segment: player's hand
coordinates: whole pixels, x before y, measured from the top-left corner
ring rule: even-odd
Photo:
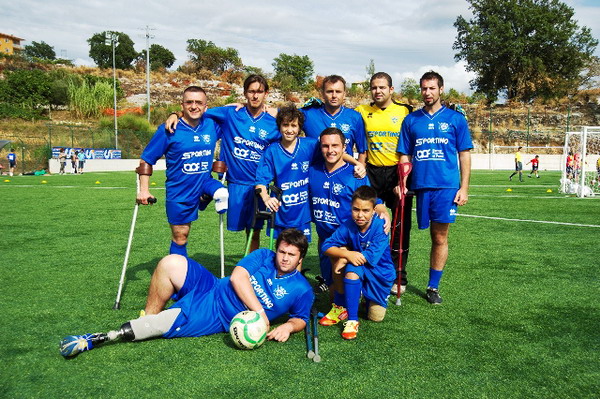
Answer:
[[[354,177],[361,179],[365,177],[366,175],[366,170],[365,166],[361,163],[356,164],[358,165],[354,165]]]
[[[362,253],[355,251],[348,251],[348,252],[345,257],[349,263],[353,264],[355,266],[361,266],[367,263],[366,259]]]
[[[272,340],[274,340],[279,342],[283,342],[287,341],[292,332],[292,327],[287,323],[285,323],[275,328],[267,334],[267,339]]]
[[[338,258],[338,259],[333,265],[333,270],[335,274],[341,274],[341,273],[347,264],[348,263],[347,259],[343,258]]]
[[[273,197],[269,197],[266,201],[264,201],[265,204],[268,209],[272,212],[276,212],[279,210],[280,204],[280,203],[278,199]]]
[[[464,188],[460,188],[457,193],[454,200],[455,203],[460,206],[465,205],[468,201],[468,190]]]
[[[225,105],[228,106],[235,106],[235,110],[236,112],[240,110],[245,107],[245,104],[236,102],[237,103],[232,103]]]
[[[173,133],[175,130],[178,123],[178,117],[174,114],[170,114],[165,123],[165,128],[169,133]]]
[[[150,198],[154,198],[155,197],[151,195],[149,191],[145,190],[147,191],[140,191],[137,195],[136,199],[136,203],[144,205],[151,205],[153,204],[148,201]]]
[[[393,188],[393,193],[398,196],[399,199],[403,199],[401,198],[406,195],[408,191],[408,188],[406,187],[403,189],[398,185]]]
[[[269,331],[270,327],[270,322],[266,315],[267,314],[263,311],[259,313],[265,322],[266,323],[267,331]]]

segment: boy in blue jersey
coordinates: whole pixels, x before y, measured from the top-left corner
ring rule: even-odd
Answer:
[[[298,137],[305,115],[292,104],[279,109],[276,120],[279,130],[282,135],[281,141],[270,145],[266,150],[261,159],[256,174],[256,188],[261,191],[261,197],[266,207],[275,213],[275,236],[285,228],[295,228],[303,232],[307,236],[309,243],[311,235],[308,183],[309,167],[317,156],[320,156],[318,151],[319,147],[317,140],[307,137]],[[274,197],[270,197],[267,191],[267,187],[271,181],[282,190],[282,204]]]
[[[265,103],[269,88],[268,83],[264,77],[257,75],[249,75],[244,82],[244,95],[247,101],[244,107],[237,112],[235,107],[227,106],[209,109],[206,113],[207,117],[215,121],[222,128],[220,159],[226,163],[228,169],[226,178],[228,183],[229,197],[229,208],[237,211],[228,213],[227,222],[227,229],[231,231],[239,231],[246,230],[246,234],[250,235],[250,230],[254,227],[250,250],[252,251],[258,248],[260,240],[261,221],[257,226],[251,226],[254,212],[254,191],[256,172],[260,160],[268,145],[279,140],[281,136],[277,128],[276,119],[264,111]],[[166,124],[168,128],[176,123],[176,117],[170,116]]]
[[[13,148],[11,148],[9,154],[7,155],[7,159],[9,163],[9,176],[13,176],[14,174],[14,170],[16,166],[17,162],[17,157]]]
[[[219,214],[227,210],[228,193],[221,183],[211,177],[211,169],[214,156],[215,145],[221,134],[220,128],[211,120],[202,116],[207,108],[207,99],[205,91],[197,86],[190,86],[184,90],[182,104],[183,115],[177,129],[171,133],[167,132],[164,125],[160,126],[142,153],[140,164],[136,171],[139,175],[140,190],[137,194],[137,203],[145,205],[149,205],[148,199],[153,198],[149,190],[149,178],[152,173],[152,166],[164,155],[166,159],[166,215],[171,228],[172,238],[169,253],[187,256],[187,243],[192,221],[198,220],[198,212],[202,194],[215,198],[215,208]]]
[[[80,343],[74,352],[63,352],[61,342],[61,354],[69,357],[91,349],[101,343],[118,339],[129,341],[138,341],[156,337],[172,338],[179,337],[195,337],[226,332],[233,317],[241,311],[252,310],[261,314],[270,329],[270,321],[289,313],[287,321],[268,332],[267,339],[285,342],[291,334],[303,330],[310,315],[310,311],[314,298],[312,287],[297,269],[302,262],[308,248],[306,237],[298,230],[288,229],[281,232],[277,240],[276,253],[267,249],[260,249],[243,258],[235,268],[231,276],[218,279],[202,266],[191,259],[176,255],[169,255],[160,261],[152,276],[144,316],[124,323],[119,330],[109,332],[66,337],[63,343],[76,340]],[[163,310],[166,303],[174,295],[176,301],[169,309]]]
[[[363,166],[366,161],[366,153],[367,149],[365,128],[361,115],[353,109],[348,108],[343,105],[346,93],[346,82],[343,77],[336,75],[331,75],[324,78],[321,87],[321,92],[323,99],[323,104],[313,103],[300,109],[305,114],[305,121],[303,125],[303,129],[307,137],[318,138],[322,131],[327,128],[332,127],[340,129],[345,137],[346,153],[353,155],[355,146],[358,153],[358,160]]]
[[[361,292],[368,301],[368,318],[373,321],[379,322],[384,319],[387,307],[387,301],[395,276],[395,270],[388,243],[388,236],[384,230],[384,221],[375,215],[374,208],[376,204],[377,194],[373,188],[368,186],[361,186],[353,193],[351,210],[352,220],[348,220],[343,224],[323,243],[322,250],[326,255],[331,257],[334,265],[334,275],[337,280],[343,278],[343,288],[348,321],[344,322],[344,329],[341,336],[345,339],[356,339],[359,324],[358,317],[358,311]]]
[[[443,91],[443,79],[438,73],[431,71],[424,74],[420,80],[421,92],[424,103],[423,108],[408,115],[403,122],[397,150],[400,154],[400,162],[412,162],[412,188],[417,194],[417,218],[419,230],[429,228],[432,242],[430,258],[429,282],[427,289],[427,300],[433,304],[439,304],[443,301],[438,292],[439,284],[448,256],[448,242],[449,224],[456,220],[457,206],[467,204],[470,173],[470,151],[473,147],[466,119],[461,113],[449,109],[441,104],[441,95]]]
[[[309,170],[309,190],[312,219],[315,224],[319,240],[319,249],[325,240],[331,236],[337,228],[350,218],[352,195],[357,188],[364,185],[370,185],[368,177],[356,178],[351,167],[345,160],[343,140],[343,134],[338,128],[327,128],[321,133],[320,142],[322,161],[315,163]],[[321,274],[330,289],[330,298],[334,304],[332,310],[319,322],[324,325],[330,325],[339,322],[338,316],[344,317],[346,315],[342,288],[334,284],[330,259],[319,250],[320,266]],[[379,199],[375,210],[385,222],[388,232],[391,224],[387,210]]]

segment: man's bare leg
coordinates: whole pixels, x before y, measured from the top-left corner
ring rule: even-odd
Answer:
[[[147,315],[157,314],[163,310],[166,303],[172,295],[182,287],[185,281],[188,266],[186,258],[180,255],[168,255],[159,262],[153,274],[151,279],[145,311]]]

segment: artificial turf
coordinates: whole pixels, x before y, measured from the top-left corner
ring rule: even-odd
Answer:
[[[506,171],[473,171],[470,204],[461,208],[457,223],[450,228],[450,257],[440,286],[444,304],[432,307],[423,297],[428,273],[429,231],[413,229],[409,263],[409,286],[398,308],[392,296],[386,319],[381,324],[362,320],[357,341],[347,342],[340,337],[340,327],[319,327],[321,364],[307,360],[304,334],[296,334],[286,343],[268,342],[256,351],[237,350],[226,334],[197,338],[109,344],[68,360],[59,355],[58,342],[63,336],[118,328],[123,322],[136,317],[144,305],[149,280],[156,262],[168,252],[170,234],[164,215],[164,182],[160,172],[153,176],[158,205],[140,208],[120,310],[113,310],[134,204],[135,174],[122,172],[56,176],[0,177],[0,272],[2,289],[0,293],[0,397],[13,398],[61,397],[334,398],[518,398],[596,398],[600,389],[600,355],[599,276],[600,198],[581,199],[558,194],[558,173],[542,173],[542,178],[510,183]],[[220,272],[218,218],[211,206],[192,227],[188,253],[216,274]],[[243,233],[225,232],[226,269],[228,273],[245,251]],[[304,263],[312,283],[319,266],[314,242]],[[326,294],[318,298],[319,311],[327,311]],[[536,223],[532,221],[560,222],[569,224]]]

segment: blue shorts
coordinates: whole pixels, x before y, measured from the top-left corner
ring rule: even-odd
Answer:
[[[197,198],[193,200],[184,202],[180,202],[169,200],[165,201],[165,208],[169,224],[174,225],[183,225],[187,223],[190,223],[198,219],[198,213],[200,205],[200,196],[206,194],[211,196],[220,188],[224,187],[219,181],[211,178],[207,178],[201,187],[201,191]],[[207,203],[206,203],[202,210],[206,207]]]
[[[394,280],[387,280],[377,273],[375,273],[373,269],[367,266],[355,266],[349,263],[345,267],[345,273],[352,272],[358,275],[362,284],[362,293],[364,297],[370,301],[387,308],[388,299]]]
[[[216,299],[216,290],[219,280],[203,266],[193,260],[188,258],[188,268],[184,284],[180,290],[173,296],[176,301],[170,308],[180,308],[181,312],[176,319],[171,328],[164,336],[165,338],[186,337],[195,337],[214,334],[227,331],[218,318],[219,312]]]
[[[307,239],[308,243],[310,243],[312,235],[311,234],[311,224],[310,222],[300,226],[289,226],[285,227],[279,226],[275,226],[274,233],[274,238],[276,239],[283,230],[290,228],[294,228],[300,231],[304,234]],[[270,237],[270,229],[268,228],[266,230],[266,235]],[[270,223],[269,222],[267,227],[270,227]]]
[[[439,223],[454,223],[456,218],[457,210],[457,205],[454,201],[456,194],[458,190],[454,188],[451,189],[444,188],[440,189],[422,189],[416,191],[417,201],[417,220],[419,229],[427,229],[431,221]]]
[[[239,231],[249,229],[250,230],[254,214],[254,209],[255,185],[247,185],[232,183],[228,183],[229,197],[227,219],[227,229],[230,231]],[[255,224],[254,229],[258,230],[262,229],[264,222],[261,220]],[[260,203],[262,206],[262,200]]]

